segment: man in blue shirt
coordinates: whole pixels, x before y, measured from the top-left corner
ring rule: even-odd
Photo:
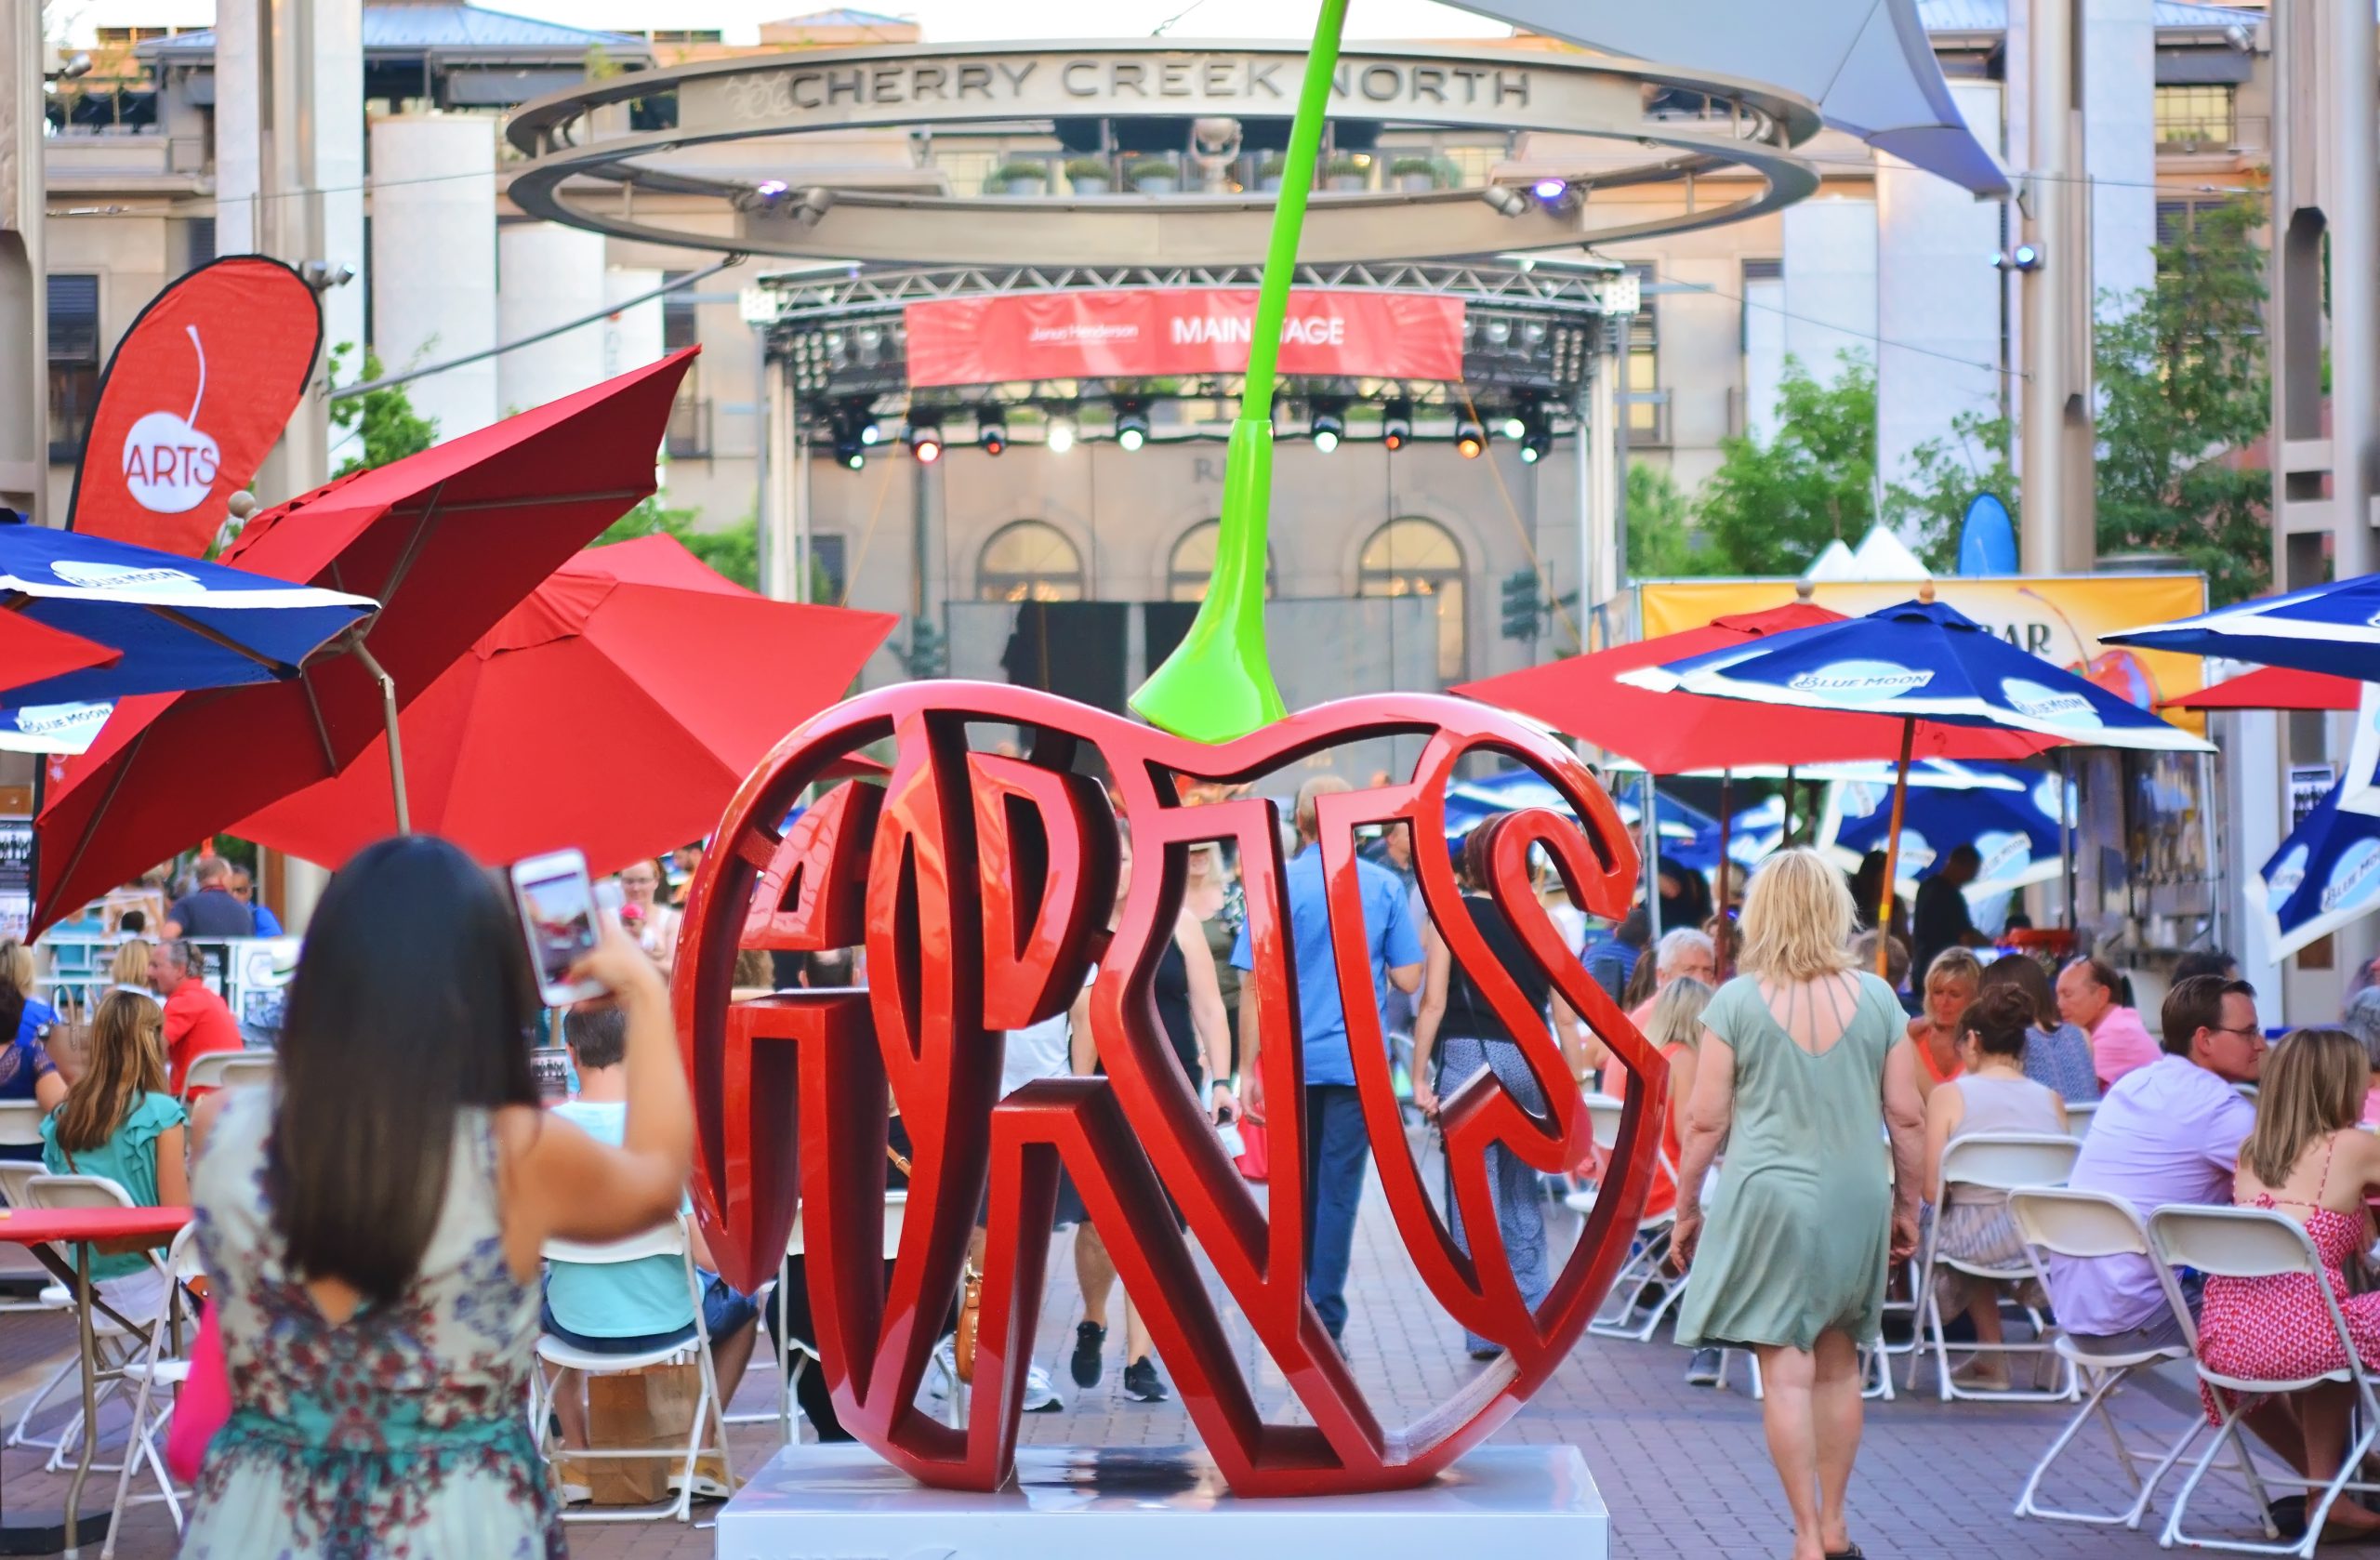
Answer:
[[[1300,789],[1294,809],[1299,849],[1285,871],[1304,1072],[1303,1153],[1307,1284],[1309,1299],[1335,1341],[1341,1337],[1347,1316],[1344,1289],[1369,1148],[1356,1090],[1331,940],[1318,834],[1317,798],[1352,789],[1344,781],[1327,775],[1309,779]],[[1372,972],[1376,1013],[1391,987],[1410,994],[1421,984],[1423,956],[1402,880],[1386,868],[1359,858],[1355,864],[1364,908],[1363,937]],[[1244,1076],[1252,1075],[1262,1041],[1258,1027],[1256,981],[1242,980],[1240,999]],[[1253,970],[1250,937],[1242,927],[1231,960],[1241,971]]]

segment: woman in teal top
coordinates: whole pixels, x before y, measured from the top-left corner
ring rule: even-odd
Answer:
[[[147,997],[116,990],[102,999],[91,1022],[86,1069],[62,1102],[42,1123],[43,1162],[49,1173],[99,1176],[116,1183],[140,1206],[182,1206],[190,1201],[185,1155],[185,1111],[167,1089],[161,1009]],[[144,1320],[156,1315],[165,1294],[163,1276],[147,1255],[137,1253],[93,1256],[90,1270],[108,1303],[129,1320]]]
[[[1888,1263],[1903,1262],[1915,1248],[1924,1117],[1909,1048],[1896,1046],[1905,1021],[1896,995],[1882,979],[1852,969],[1853,905],[1840,874],[1805,848],[1773,854],[1753,878],[1743,912],[1742,974],[1721,988],[1706,1009],[1683,1144],[1673,1247],[1676,1265],[1691,1272],[1676,1330],[1681,1345],[1732,1343],[1753,1349],[1763,1368],[1765,1433],[1795,1520],[1793,1560],[1840,1560],[1861,1553],[1848,1537],[1844,1504],[1862,1423],[1858,1345],[1877,1340]],[[1705,1234],[1699,1194],[1723,1141],[1726,1146]],[[1884,1141],[1888,1131],[1896,1176],[1889,1180]]]

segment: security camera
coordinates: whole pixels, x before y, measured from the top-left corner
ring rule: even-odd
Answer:
[[[345,263],[320,259],[307,259],[298,266],[298,272],[302,279],[319,294],[350,283],[356,274],[352,267]]]
[[[1530,204],[1528,194],[1523,190],[1514,186],[1491,184],[1480,191],[1481,198],[1500,214],[1507,218],[1517,218],[1526,211]]]

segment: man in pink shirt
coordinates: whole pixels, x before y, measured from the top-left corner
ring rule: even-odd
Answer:
[[[2157,1041],[2149,1035],[2135,1010],[2117,1004],[2120,978],[2110,965],[2094,957],[2070,961],[2058,975],[2056,990],[2061,1021],[2081,1026],[2089,1037],[2096,1074],[2104,1090],[2133,1070],[2156,1061],[2161,1053]]]

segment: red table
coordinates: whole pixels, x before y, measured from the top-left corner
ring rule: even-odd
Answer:
[[[194,1217],[189,1207],[112,1208],[82,1210],[0,1209],[0,1242],[20,1245],[73,1289],[75,1295],[84,1416],[81,1450],[62,1515],[62,1524],[14,1528],[0,1525],[0,1554],[74,1553],[79,1542],[79,1503],[94,1456],[97,1437],[96,1360],[93,1310],[95,1296],[86,1261],[94,1245],[104,1254],[166,1246]],[[137,1333],[146,1330],[118,1315],[115,1319]]]

